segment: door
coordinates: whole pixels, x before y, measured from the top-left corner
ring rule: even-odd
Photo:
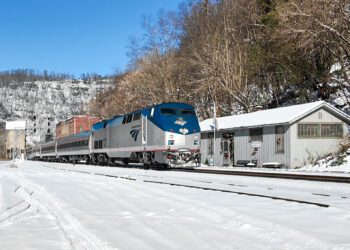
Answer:
[[[233,134],[229,133],[227,133],[223,135],[221,146],[222,153],[223,159],[223,166],[232,166],[234,163],[234,138]]]
[[[141,124],[142,140],[142,146],[147,146],[147,116],[143,116],[142,114]]]

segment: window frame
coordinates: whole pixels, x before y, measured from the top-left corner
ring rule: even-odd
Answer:
[[[298,138],[305,139],[321,138],[321,133],[320,129],[321,129],[320,123],[315,123],[316,122],[312,123],[299,123],[297,127],[297,134]],[[307,133],[311,133],[310,128],[306,127],[309,126],[315,126],[316,128],[316,132],[314,135],[310,134],[305,134]],[[300,128],[305,127],[302,129]]]
[[[249,128],[249,142],[258,141],[263,142],[263,127],[260,127],[256,128]],[[253,134],[253,131],[260,131],[260,135],[259,133]]]
[[[342,138],[344,135],[344,130],[343,123],[335,122],[336,123],[330,122],[328,123],[326,122],[322,123],[299,123],[297,127],[297,138],[300,139],[323,139]],[[302,126],[309,126],[311,125],[316,125],[317,127],[317,134],[315,135],[309,135],[301,134],[300,130]],[[325,131],[327,126],[335,126],[335,134],[337,135],[325,135]],[[332,128],[330,130],[332,133]]]
[[[342,138],[344,134],[343,124],[341,123],[321,123],[321,138]],[[324,135],[324,132],[323,127],[325,127],[326,126],[335,126],[335,135]],[[332,128],[331,131],[329,132],[332,132]]]

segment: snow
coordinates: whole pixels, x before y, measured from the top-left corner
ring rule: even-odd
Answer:
[[[284,168],[283,167],[279,168],[252,167],[254,166],[241,167],[225,166],[226,167],[218,166],[209,166],[202,164],[198,169],[210,170],[233,171],[237,171],[241,172],[243,171],[248,172],[271,173],[275,173],[279,174],[280,173],[300,175],[310,175],[325,176],[329,176],[350,177],[350,168],[343,166],[335,166],[329,167],[321,166],[323,167],[317,166],[307,165],[301,168],[296,169]]]
[[[6,125],[5,129],[8,130],[22,130],[26,129],[26,121],[9,121],[11,122],[6,122]]]
[[[346,102],[346,98],[342,96],[342,97],[337,98],[332,101],[338,106],[341,107],[345,106],[347,101]]]
[[[284,107],[266,110],[258,111],[250,113],[217,118],[217,130],[221,130],[237,128],[254,127],[269,125],[283,124],[287,123],[291,123],[322,107],[332,110],[337,113],[345,119],[350,123],[350,117],[344,113],[335,108],[329,104],[323,101],[315,102]],[[213,119],[211,118],[206,120],[205,120],[200,123],[201,131],[209,131],[213,130]]]
[[[201,174],[167,171],[159,171],[125,168],[115,168],[40,162],[17,161],[17,168],[10,167],[11,162],[0,162],[0,249],[272,249],[350,249],[350,239],[348,233],[350,229],[350,185],[346,184],[326,183],[234,176]],[[183,185],[273,196],[329,204],[328,209],[311,205],[217,191],[190,188]]]
[[[56,123],[62,120],[68,119],[74,115],[81,114],[88,112],[88,104],[99,93],[106,90],[114,84],[113,78],[105,78],[105,79],[87,81],[79,80],[44,81],[22,82],[11,82],[4,84],[0,84],[0,120],[26,120],[26,125],[27,143],[34,144],[45,139],[47,133],[54,136]]]
[[[344,160],[344,163],[340,165],[336,166],[332,166],[332,164],[335,159],[330,159],[329,161],[326,159],[322,159],[318,161],[315,165],[310,164],[303,167],[299,169],[299,171],[316,172],[336,172],[349,173],[350,175],[350,155],[347,155]]]
[[[332,65],[330,71],[331,74],[342,69],[342,67],[340,63],[336,63]]]

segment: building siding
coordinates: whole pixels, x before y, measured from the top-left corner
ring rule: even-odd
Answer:
[[[221,132],[216,132],[215,149],[215,157],[209,153],[208,148],[209,150],[209,143],[213,140],[213,145],[215,140],[209,138],[209,133],[202,133],[201,136],[201,161],[202,163],[206,163],[213,164],[217,166],[222,166],[223,164],[223,154],[221,150],[221,143],[223,132],[219,131]]]
[[[289,167],[290,163],[290,132],[288,126],[284,126],[285,130],[284,137],[284,153],[276,153],[276,149],[275,142],[276,144],[275,126],[271,126],[267,127],[263,127],[263,140],[261,144],[261,148],[256,151],[251,146],[249,133],[249,129],[243,129],[235,130],[234,144],[235,160],[235,164],[239,160],[256,160],[259,167],[262,163],[272,162],[277,162],[284,165],[284,166]]]
[[[347,134],[348,129],[348,125],[338,118],[334,116],[325,110],[321,108],[303,119],[295,123],[291,127],[291,133],[292,137],[291,148],[291,166],[292,168],[304,166],[306,164],[313,163],[317,159],[326,155],[327,154],[337,151],[339,147],[339,143],[344,139],[342,138],[298,138],[298,125],[302,123],[341,123],[343,126],[343,137]]]

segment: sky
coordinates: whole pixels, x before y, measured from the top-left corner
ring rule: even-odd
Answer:
[[[141,23],[144,16],[156,16],[159,10],[176,10],[178,6],[184,0],[0,0],[0,71],[15,69],[32,69],[41,71],[46,70],[50,72],[74,74],[77,78],[83,73],[112,74],[125,69],[128,62],[127,53],[130,37],[141,37],[143,31]]]

